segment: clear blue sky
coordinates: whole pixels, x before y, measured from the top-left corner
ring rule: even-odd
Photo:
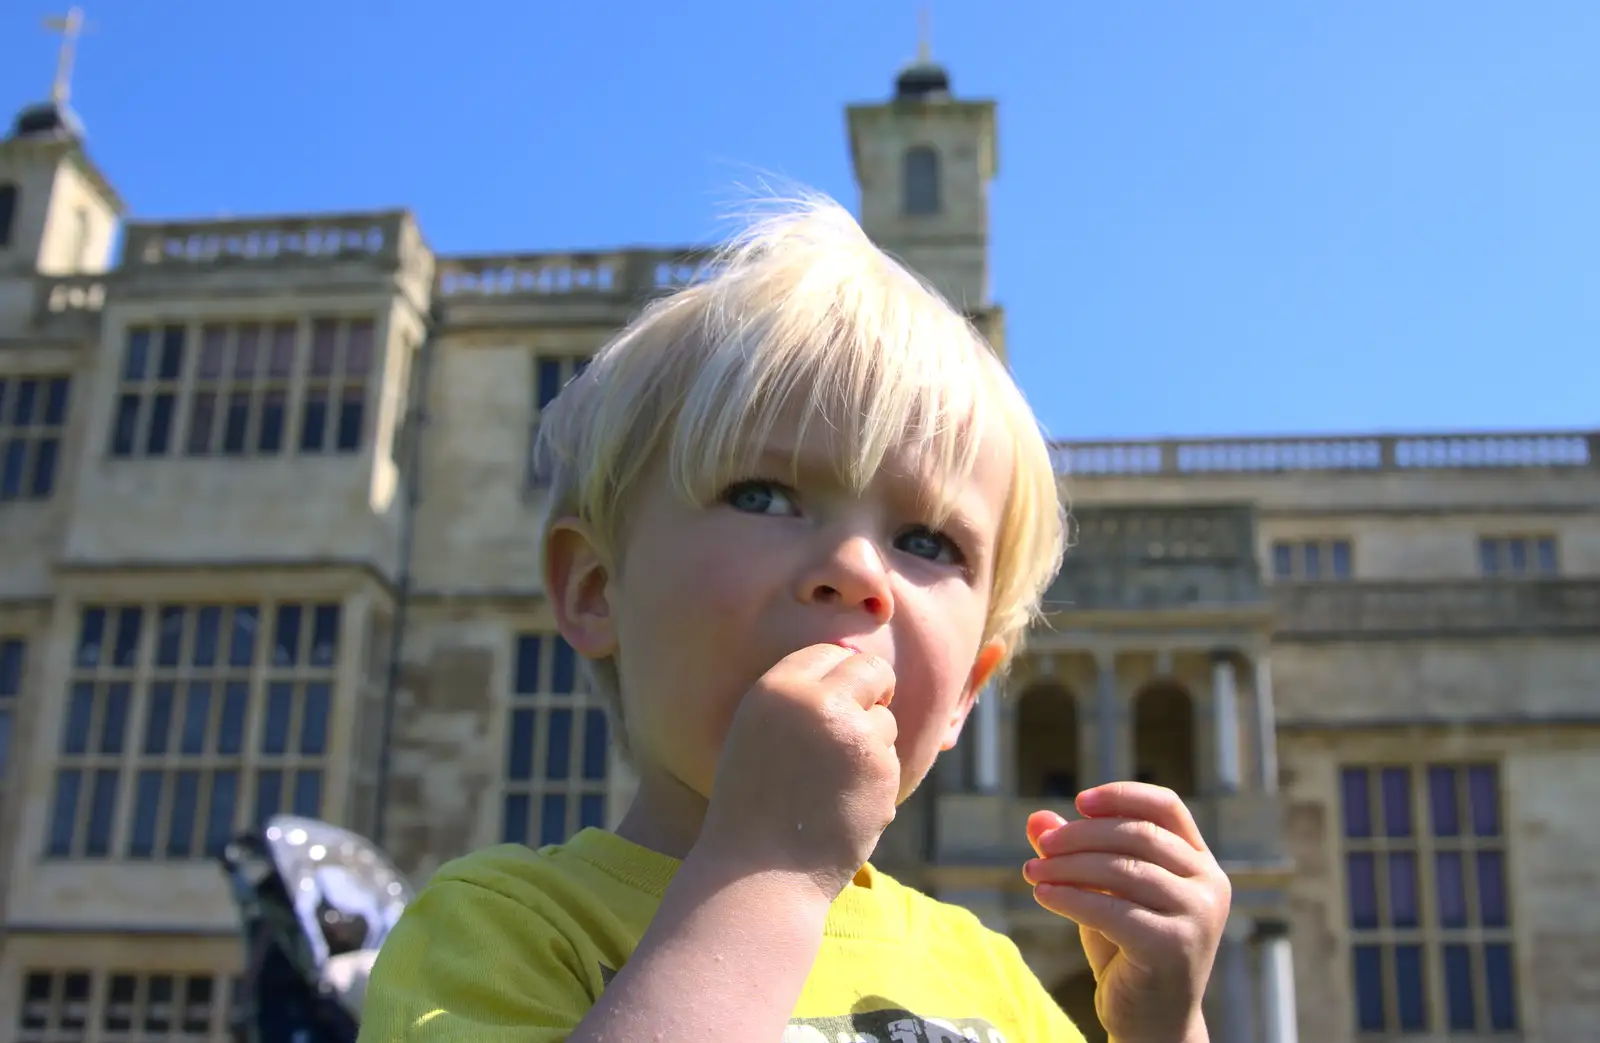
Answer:
[[[993,191],[995,296],[1009,309],[1009,342],[1018,374],[1051,432],[1064,438],[1600,425],[1600,1],[1372,0],[1349,4],[1318,0],[935,0],[932,39],[960,94],[999,100],[1001,173]],[[916,0],[807,0],[803,3],[297,0],[250,4],[170,0],[107,0],[91,5],[73,93],[95,155],[141,218],[411,206],[436,250],[453,252],[686,243],[714,236],[732,184],[767,169],[855,202],[843,125],[846,103],[882,98],[915,45]],[[53,69],[55,41],[38,26],[50,4],[16,0],[0,13],[0,100],[11,108],[45,94]]]

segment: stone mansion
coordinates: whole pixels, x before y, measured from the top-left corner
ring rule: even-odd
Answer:
[[[0,1043],[222,1041],[241,952],[229,895],[209,854],[234,831],[280,809],[321,816],[375,836],[419,882],[447,859],[489,842],[549,843],[617,817],[629,791],[602,708],[584,694],[542,594],[532,533],[543,491],[529,448],[542,409],[585,358],[648,299],[692,279],[699,250],[592,250],[487,256],[436,256],[407,210],[188,221],[132,220],[69,107],[60,101],[24,107],[0,145]],[[882,868],[1005,929],[1093,1040],[1092,982],[1073,926],[1037,907],[1021,877],[1026,813],[1102,779],[1140,777],[1181,792],[1235,881],[1235,906],[1208,997],[1215,1041],[1333,1043],[1401,1038],[1577,1043],[1600,1032],[1600,431],[1064,443],[1055,448],[1077,521],[1077,544],[1051,594],[1051,624],[896,822],[879,853]],[[847,127],[864,228],[962,305],[1003,354],[1004,310],[989,294],[988,195],[998,152],[996,103],[960,97],[943,68],[924,61],[901,70],[890,97],[848,108]]]

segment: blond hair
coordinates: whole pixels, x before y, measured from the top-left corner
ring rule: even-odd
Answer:
[[[875,246],[847,211],[828,198],[812,195],[782,204],[720,250],[693,284],[653,303],[603,348],[542,413],[539,452],[552,480],[540,543],[546,549],[555,522],[575,517],[590,530],[607,565],[617,569],[628,503],[646,466],[664,459],[673,485],[692,502],[707,502],[727,483],[747,473],[779,418],[798,414],[802,426],[820,422],[838,433],[835,468],[851,489],[864,490],[890,451],[908,451],[943,482],[964,477],[975,464],[980,433],[997,425],[1012,442],[1012,479],[997,538],[985,640],[999,638],[1010,657],[1017,651],[1062,560],[1065,516],[1048,447],[1031,409],[1005,367],[971,324],[928,285]],[[615,709],[619,707],[615,663],[589,661],[590,681]]]

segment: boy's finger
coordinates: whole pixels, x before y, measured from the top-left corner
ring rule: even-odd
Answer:
[[[1077,810],[1086,818],[1124,818],[1148,821],[1175,834],[1197,850],[1206,851],[1208,847],[1188,808],[1171,789],[1138,782],[1121,781],[1110,783],[1079,793],[1076,799]]]
[[[886,706],[892,701],[896,680],[894,671],[887,661],[872,655],[840,649],[846,657],[835,663],[824,675],[826,681],[845,693],[864,710],[880,704]]]
[[[1035,850],[1045,858],[1092,852],[1135,859],[1155,864],[1179,876],[1192,877],[1204,875],[1207,856],[1177,834],[1145,819],[1095,818],[1078,820],[1042,835],[1035,844]]]
[[[1046,853],[1041,846],[1041,838],[1046,834],[1057,829],[1066,823],[1065,819],[1057,813],[1047,810],[1039,810],[1031,814],[1026,824],[1026,835],[1036,855],[1043,857]]]

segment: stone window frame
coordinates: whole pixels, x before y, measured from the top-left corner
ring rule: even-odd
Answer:
[[[543,410],[550,405],[565,386],[582,374],[592,360],[589,354],[539,352],[533,356],[533,371],[532,403],[528,445],[528,461],[525,485],[528,491],[548,489],[552,478],[550,463],[538,450]]]
[[[1518,1032],[1523,1002],[1517,968],[1506,802],[1501,765],[1492,758],[1411,762],[1348,763],[1340,767],[1339,827],[1345,918],[1349,940],[1353,1024],[1358,1037],[1382,1038],[1408,1032],[1501,1034]],[[1498,895],[1483,882],[1498,876]],[[1401,978],[1411,978],[1413,988],[1402,988]]]
[[[51,497],[56,487],[62,462],[61,450],[68,423],[72,381],[70,375],[62,373],[24,374],[0,375],[0,504],[18,501],[42,501]]]
[[[1355,578],[1354,559],[1354,540],[1347,536],[1322,536],[1316,537],[1274,539],[1271,545],[1271,577],[1276,582],[1349,582]]]
[[[349,614],[338,601],[309,599],[175,603],[93,603],[83,605],[67,690],[43,846],[44,858],[55,860],[189,861],[211,857],[236,832],[282,810],[320,818],[326,805],[340,644]]]
[[[359,454],[365,449],[373,424],[372,384],[377,383],[378,319],[369,313],[268,318],[237,317],[187,321],[154,321],[131,324],[124,331],[106,453],[111,459],[224,457],[232,459]]]
[[[0,182],[0,250],[8,249],[14,244],[16,220],[20,210],[21,196],[20,188],[14,181]]]
[[[583,827],[607,825],[610,778],[610,715],[602,700],[590,691],[577,662],[577,654],[557,632],[532,630],[514,634],[508,691],[506,740],[501,775],[501,811],[498,841],[536,847],[565,841]]]
[[[243,978],[230,974],[170,972],[148,968],[29,967],[19,975],[14,1039],[19,1043],[190,1043],[229,1040],[232,1020],[241,1008]]]
[[[1494,532],[1481,534],[1478,540],[1478,565],[1480,575],[1486,579],[1534,579],[1553,578],[1561,575],[1559,540],[1553,532],[1522,532],[1502,533]]]

